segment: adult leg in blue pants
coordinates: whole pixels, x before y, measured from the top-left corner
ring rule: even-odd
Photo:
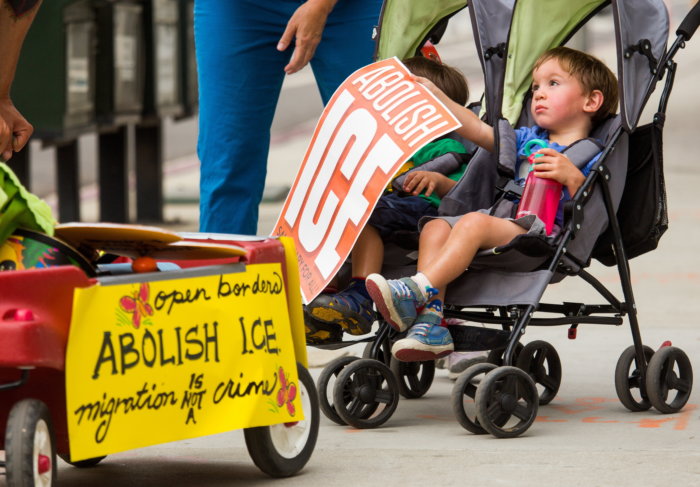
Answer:
[[[270,138],[270,129],[284,76],[284,68],[289,61],[294,45],[281,52],[277,50],[277,45],[291,16],[303,2],[299,0],[277,0],[266,2],[250,0],[195,0],[195,41],[199,74],[200,103],[198,153],[201,163],[200,190],[200,231],[255,234],[257,229],[258,209],[264,187]],[[311,62],[324,103],[328,100],[339,84],[353,71],[371,62],[374,48],[371,36],[373,26],[377,23],[381,1],[377,0],[339,0],[327,20],[322,39]]]

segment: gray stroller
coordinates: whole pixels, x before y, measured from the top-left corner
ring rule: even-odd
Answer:
[[[459,376],[452,392],[452,405],[459,423],[470,432],[515,438],[530,428],[540,407],[554,399],[561,381],[561,363],[555,348],[541,339],[524,345],[519,340],[527,326],[569,325],[569,338],[575,338],[579,324],[621,325],[627,315],[634,343],[621,353],[615,372],[615,386],[620,402],[632,412],[653,408],[666,415],[683,409],[692,390],[692,367],[686,354],[679,348],[663,345],[657,352],[642,343],[627,260],[654,249],[668,225],[662,162],[662,128],[676,69],[674,55],[691,38],[700,22],[700,5],[696,5],[680,25],[675,42],[667,48],[669,20],[663,0],[471,0],[468,6],[486,87],[482,111],[484,119],[496,128],[498,153],[476,152],[461,180],[442,201],[439,213],[452,216],[497,205],[504,217],[513,209],[521,190],[504,182],[512,179],[515,154],[513,126],[529,125],[529,78],[535,60],[545,49],[565,44],[590,18],[612,4],[620,95],[620,114],[601,123],[592,135],[604,144],[603,152],[581,188],[565,206],[565,224],[556,239],[521,235],[505,246],[480,252],[467,271],[447,288],[444,316],[489,326],[450,325],[456,351],[490,350],[487,360],[471,366]],[[368,345],[363,360],[345,357],[326,366],[318,383],[323,411],[332,419],[360,428],[377,427],[394,413],[399,394],[413,398],[424,394],[434,378],[432,363],[397,364],[389,359],[391,342],[399,336],[384,322]],[[387,0],[384,4],[377,43],[379,58],[412,56],[429,40],[437,44],[449,17],[466,6],[464,0],[432,2]],[[540,302],[547,286],[569,276],[579,276],[603,297],[605,304],[570,302],[551,304]],[[618,269],[624,296],[619,299],[586,270],[593,258]],[[393,278],[413,274],[416,265],[399,249],[385,263],[383,274]],[[658,109],[650,123],[639,125],[642,110],[658,82],[666,78]],[[332,377],[335,381],[330,399],[327,387]]]

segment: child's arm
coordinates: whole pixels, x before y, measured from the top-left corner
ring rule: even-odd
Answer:
[[[429,171],[414,170],[406,174],[402,190],[415,196],[420,195],[424,191],[425,196],[429,196],[434,193],[440,198],[444,197],[447,193],[457,182],[437,172]]]
[[[565,186],[572,197],[585,181],[585,176],[565,155],[551,148],[546,148],[536,152],[543,155],[536,158],[534,168],[538,177],[555,180]]]
[[[456,132],[471,141],[490,152],[494,149],[494,128],[484,122],[473,112],[467,108],[453,101],[428,79],[418,76],[413,76],[414,80],[423,85],[428,89],[449,109],[462,125]]]

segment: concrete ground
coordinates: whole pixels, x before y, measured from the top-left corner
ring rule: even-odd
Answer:
[[[694,391],[687,406],[678,414],[662,415],[654,411],[631,413],[618,402],[614,386],[614,369],[620,353],[632,343],[627,320],[622,327],[580,326],[577,340],[567,340],[566,327],[529,328],[523,342],[544,338],[555,346],[562,361],[563,377],[560,391],[550,405],[540,408],[537,420],[524,436],[512,440],[468,433],[456,421],[449,402],[453,383],[441,369],[425,397],[411,401],[402,398],[394,415],[380,429],[360,430],[336,424],[322,416],[317,446],[310,461],[299,475],[282,481],[270,480],[250,460],[240,431],[120,453],[108,457],[94,469],[80,470],[62,463],[58,466],[61,486],[225,486],[282,484],[292,486],[325,485],[371,485],[394,486],[432,485],[601,486],[637,486],[700,485],[700,392]],[[700,372],[700,319],[694,311],[700,285],[697,243],[700,239],[700,209],[697,202],[700,180],[697,117],[700,105],[696,92],[700,82],[700,49],[692,42],[677,57],[679,66],[675,90],[669,104],[665,138],[665,171],[668,194],[670,226],[658,249],[631,261],[631,270],[644,343],[656,349],[667,339],[687,353],[695,370]],[[271,187],[289,185],[309,139],[314,124],[305,124],[276,139],[272,149],[268,181]],[[166,185],[168,195],[189,196],[196,186],[196,158],[186,156],[169,161]],[[602,300],[584,283],[572,278],[548,289],[544,302],[574,301],[600,304]],[[196,230],[197,209],[193,204],[170,203],[165,214],[174,229]],[[282,204],[278,201],[262,204],[259,234],[269,233]],[[593,262],[591,272],[620,296],[616,270]],[[337,354],[309,349],[312,364],[322,365]],[[317,366],[310,371],[317,378],[322,369]],[[358,353],[356,345],[348,351]]]

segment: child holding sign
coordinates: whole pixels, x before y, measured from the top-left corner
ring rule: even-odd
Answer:
[[[339,326],[345,331],[354,335],[366,334],[370,331],[374,318],[373,303],[365,287],[365,279],[369,274],[380,271],[384,257],[384,244],[396,231],[417,231],[419,219],[426,215],[435,216],[442,196],[448,192],[464,172],[469,155],[476,147],[466,141],[461,141],[449,135],[427,144],[412,156],[409,166],[414,166],[392,182],[393,191],[382,196],[352,249],[352,280],[347,288],[334,295],[320,295],[307,306],[307,311],[315,318],[327,324]],[[428,58],[417,56],[402,61],[414,75],[431,80],[453,103],[463,107],[468,99],[468,88],[464,76],[454,68]]]
[[[505,245],[518,235],[525,233],[545,235],[545,226],[534,213],[517,219],[492,217],[486,209],[459,216],[430,218],[422,221],[417,275],[396,280],[386,280],[381,275],[373,274],[367,277],[366,286],[380,313],[398,331],[409,330],[406,337],[393,343],[392,355],[403,361],[425,361],[448,355],[454,348],[448,328],[443,327],[442,298],[446,286],[466,270],[479,250]],[[587,54],[564,47],[559,47],[546,52],[536,62],[533,69],[531,113],[536,126],[518,128],[516,132],[518,154],[528,141],[536,138],[547,140],[550,146],[540,150],[535,170],[538,177],[558,181],[572,196],[578,190],[599,154],[595,155],[581,171],[560,151],[577,141],[586,138],[595,124],[615,113],[618,97],[616,76],[600,61]],[[494,147],[494,129],[465,108],[453,102],[430,79],[416,78],[439,97],[463,124],[457,132],[490,152]],[[519,161],[515,168],[518,175]]]

